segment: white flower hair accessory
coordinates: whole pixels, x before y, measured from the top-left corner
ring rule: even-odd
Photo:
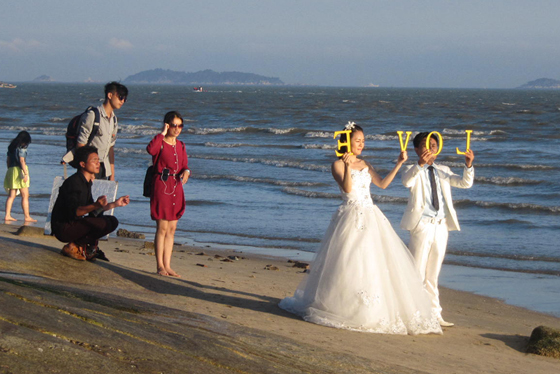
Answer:
[[[355,126],[355,122],[353,122],[349,121],[345,126],[345,129],[348,130],[353,130]]]

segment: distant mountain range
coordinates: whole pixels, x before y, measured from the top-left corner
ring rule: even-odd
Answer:
[[[551,79],[547,78],[542,78],[535,80],[527,83],[519,87],[516,88],[520,89],[560,89],[560,80]]]
[[[160,69],[153,69],[144,71],[127,77],[123,82],[125,84],[165,84],[188,85],[283,85],[284,83],[279,78],[269,77],[251,73],[233,72],[216,72],[209,69],[192,73]]]
[[[54,79],[49,76],[45,75],[41,75],[33,80],[32,82],[54,82]]]

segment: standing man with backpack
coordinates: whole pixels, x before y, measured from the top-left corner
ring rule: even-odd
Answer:
[[[76,141],[76,148],[82,147],[86,145],[92,146],[97,148],[99,158],[101,162],[99,173],[95,175],[96,179],[115,180],[114,155],[114,147],[116,140],[118,127],[117,118],[114,112],[122,107],[127,100],[128,92],[127,87],[117,82],[113,81],[105,85],[105,98],[103,104],[95,108],[91,108],[82,114],[79,121],[79,130]],[[97,125],[96,119],[99,121]]]

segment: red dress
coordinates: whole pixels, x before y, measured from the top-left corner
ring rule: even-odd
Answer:
[[[147,151],[151,156],[155,164],[157,158],[156,173],[154,177],[153,190],[150,199],[150,208],[152,220],[164,219],[170,221],[178,220],[183,215],[186,206],[183,188],[180,175],[184,170],[188,169],[188,159],[184,143],[178,140],[174,146],[163,141],[164,137],[162,134],[157,134],[151,141],[147,147]],[[166,182],[161,179],[161,173],[164,168],[169,168],[169,176]],[[158,157],[161,149],[161,153]]]

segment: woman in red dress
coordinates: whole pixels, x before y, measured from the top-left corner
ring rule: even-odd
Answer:
[[[179,277],[181,276],[171,269],[170,264],[174,242],[174,236],[178,220],[184,213],[186,204],[184,195],[183,186],[189,179],[190,173],[185,144],[177,139],[183,128],[183,119],[177,111],[167,112],[164,118],[162,131],[152,139],[147,148],[148,153],[152,156],[155,172],[152,193],[150,199],[151,218],[156,221],[157,228],[155,236],[155,248],[157,264],[157,273],[163,276],[172,276]]]

